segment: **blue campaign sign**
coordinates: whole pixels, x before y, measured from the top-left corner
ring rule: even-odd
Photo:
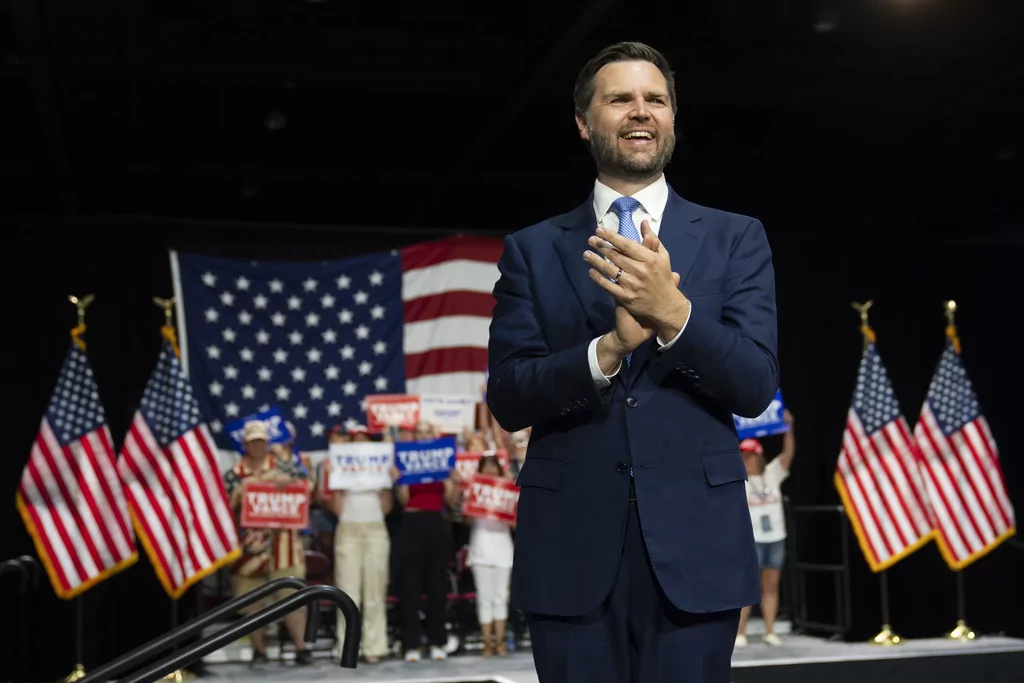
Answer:
[[[768,408],[759,416],[755,418],[745,418],[734,415],[734,421],[739,440],[780,434],[788,431],[789,427],[783,420],[783,416],[785,408],[782,396],[781,389],[779,389]]]
[[[270,434],[270,443],[284,443],[290,440],[293,436],[289,431],[279,408],[275,406],[268,410],[246,416],[226,424],[226,430],[237,450],[242,453],[244,449],[241,438],[245,423],[254,420],[260,420],[264,422]]]
[[[447,436],[435,440],[406,442],[395,442],[395,466],[403,474],[395,483],[400,485],[432,483],[447,479],[451,470],[455,467],[456,455],[456,440],[454,436]]]

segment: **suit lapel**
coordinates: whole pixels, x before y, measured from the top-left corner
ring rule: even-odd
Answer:
[[[561,223],[565,230],[555,241],[556,250],[575,293],[587,315],[596,337],[607,332],[614,326],[614,303],[612,297],[592,281],[588,273],[590,267],[583,258],[583,254],[589,247],[587,241],[595,232],[597,224],[593,209],[593,195],[586,202],[573,211],[563,216]]]
[[[706,228],[701,222],[701,214],[698,207],[680,197],[670,187],[668,201],[659,235],[659,239],[670,254],[672,270],[680,274],[680,286],[686,281],[706,234]],[[647,362],[656,357],[657,340],[653,339],[639,347],[634,353],[629,368],[627,383],[630,388],[642,372]]]

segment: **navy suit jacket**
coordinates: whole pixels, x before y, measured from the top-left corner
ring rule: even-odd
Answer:
[[[779,384],[774,276],[769,245],[762,225],[755,219],[698,206],[671,190],[659,233],[693,308],[686,329],[670,349],[660,352],[655,338],[638,348],[607,389],[597,390],[588,361],[589,342],[614,328],[613,299],[588,277],[589,266],[582,257],[597,224],[590,198],[575,210],[506,236],[494,293],[496,304],[490,329],[487,404],[505,430],[534,429],[519,479],[520,492],[511,602],[525,612],[574,617],[594,611],[609,594],[619,565],[627,517],[630,470],[633,474],[643,534],[658,581],[669,600],[682,611],[711,613],[760,601],[757,561],[744,487],[746,477],[731,413],[755,417],[769,405]]]

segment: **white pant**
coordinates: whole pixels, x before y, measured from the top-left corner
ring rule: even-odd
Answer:
[[[362,620],[362,632],[361,643],[364,656],[384,657],[388,651],[386,612],[386,598],[389,574],[390,538],[384,522],[342,522],[337,525],[335,536],[335,585],[350,596],[361,610]],[[339,610],[337,618],[337,639],[339,650],[342,646],[345,622],[343,614]]]
[[[512,568],[485,565],[472,565],[471,569],[473,573],[477,596],[476,602],[479,624],[487,624],[496,621],[505,621],[508,617],[509,580]]]

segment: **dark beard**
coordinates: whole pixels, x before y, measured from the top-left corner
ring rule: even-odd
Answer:
[[[656,152],[650,157],[638,154],[625,154],[617,146],[618,135],[606,136],[596,135],[588,121],[587,128],[590,140],[589,146],[599,172],[604,172],[611,176],[632,182],[642,181],[659,175],[668,164],[674,151],[675,141],[674,133],[670,132],[667,136],[659,136],[657,140],[658,146]]]

